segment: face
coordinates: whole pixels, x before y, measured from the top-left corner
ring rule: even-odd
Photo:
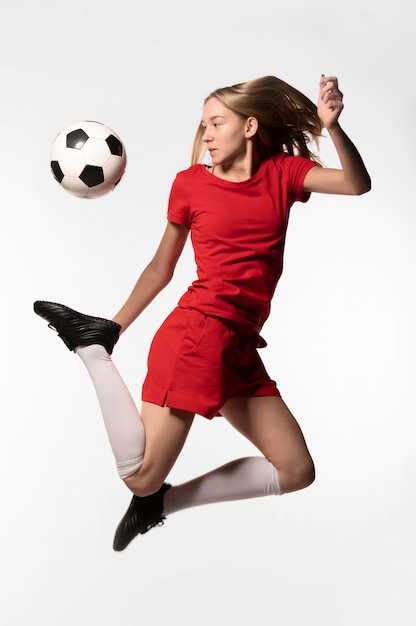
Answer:
[[[202,139],[206,145],[212,161],[212,165],[222,165],[231,166],[244,159],[246,155],[247,143],[251,135],[247,121],[242,118],[226,107],[217,98],[210,98],[206,103],[203,110],[202,125],[204,129],[204,133]]]

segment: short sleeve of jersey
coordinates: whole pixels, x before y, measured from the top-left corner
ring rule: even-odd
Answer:
[[[174,223],[183,225],[190,229],[190,209],[188,197],[186,191],[186,187],[183,174],[179,173],[174,180],[169,197],[167,217],[168,220]]]
[[[299,156],[290,156],[285,153],[279,155],[281,158],[281,165],[283,177],[283,181],[287,184],[290,191],[290,205],[297,201],[305,202],[310,198],[310,193],[303,190],[303,186],[306,175],[312,168],[318,165],[316,162]]]

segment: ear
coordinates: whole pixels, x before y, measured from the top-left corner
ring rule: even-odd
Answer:
[[[245,135],[247,139],[252,138],[256,133],[258,129],[258,121],[255,117],[251,116],[246,119],[245,124]]]

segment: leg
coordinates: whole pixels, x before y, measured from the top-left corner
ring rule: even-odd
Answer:
[[[142,466],[135,474],[125,479],[127,486],[135,493],[127,510],[116,530],[113,545],[114,550],[121,551],[139,534],[144,534],[153,527],[163,522],[166,515],[185,508],[210,503],[281,494],[282,490],[277,470],[266,458],[254,457],[239,459],[182,485],[172,487],[162,483],[173,465],[183,445],[192,422],[193,415],[185,412],[164,408],[148,403],[143,403],[142,415],[146,431],[146,448]]]
[[[125,483],[134,494],[128,509],[116,531],[113,546],[116,551],[123,550],[137,534],[143,534],[156,525],[163,523],[163,495],[171,487],[163,482],[176,460],[184,444],[193,420],[193,414],[148,403],[143,403],[141,416],[127,388],[115,367],[110,356],[100,344],[84,347],[80,347],[75,350],[86,366],[94,383],[110,442],[116,459],[119,472]]]
[[[121,330],[120,325],[110,320],[83,314],[61,304],[45,301],[35,301],[34,311],[48,322],[49,327],[57,331],[59,336],[70,350],[77,352],[87,369],[95,386],[105,425],[120,476],[124,478],[136,472],[142,465],[145,443],[145,435],[142,422],[134,402],[125,384],[110,357]]]
[[[163,515],[169,515],[177,511],[192,507],[215,503],[275,495],[283,495],[282,487],[278,473],[274,466],[265,457],[248,457],[238,459],[217,468],[212,471],[180,485],[172,487],[165,495],[163,503]]]
[[[174,464],[185,442],[188,433],[193,421],[194,415],[187,412],[163,407],[143,401],[142,410],[142,416],[146,432],[146,446],[143,462],[138,471],[123,480],[134,494],[127,510],[116,530],[113,543],[114,550],[121,551],[139,534],[144,534],[153,527],[162,523],[165,518],[163,513],[164,497],[167,492],[171,490],[170,486],[163,482]]]
[[[116,462],[117,469],[121,478],[125,478],[138,470],[143,462],[145,443],[145,433],[142,421],[139,413],[131,395],[107,351],[99,344],[75,348],[76,352],[86,367],[94,384],[107,433]]]
[[[82,314],[61,304],[45,301],[35,301],[34,306],[35,312],[48,321],[50,327],[56,330],[68,348],[76,352],[86,367],[94,384],[110,442],[116,461],[119,473],[133,492],[143,497],[157,491],[171,468],[183,445],[192,422],[193,415],[183,411],[176,411],[144,403],[142,419],[126,386],[110,356],[121,331],[120,325],[110,320]],[[145,456],[145,431],[146,421],[146,452]]]
[[[142,405],[141,416],[146,434],[146,444],[143,462],[138,471],[123,480],[131,491],[137,496],[144,497],[154,493],[160,488],[169,473],[182,449],[193,421],[194,415],[185,411],[163,407],[144,401]]]
[[[193,420],[193,414],[183,411],[177,411],[147,403],[143,403],[143,421],[129,392],[110,356],[122,328],[112,321],[85,315],[60,304],[37,300],[34,305],[35,312],[48,321],[50,327],[56,330],[68,348],[77,352],[87,369],[94,384],[110,442],[120,475],[134,494],[131,504],[116,532],[113,549],[121,550],[139,533],[144,533],[162,521],[163,495],[170,486],[163,483],[182,448]],[[145,445],[145,423],[147,432]]]
[[[210,503],[271,495],[278,495],[304,488],[314,481],[314,467],[299,426],[281,398],[275,397],[240,397],[228,401],[221,411],[225,418],[263,453],[264,457],[251,457],[237,460],[204,475],[169,490],[164,499],[164,514],[167,515],[186,508]]]
[[[229,400],[221,411],[225,418],[263,453],[264,457],[251,457],[239,459],[183,484],[164,490],[158,501],[159,518],[153,514],[149,519],[163,520],[165,516],[183,509],[210,503],[281,494],[301,489],[312,483],[314,479],[314,466],[301,431],[295,419],[281,399],[277,397],[242,397]],[[117,529],[114,546],[116,550],[123,550],[139,532],[146,532],[154,523],[145,527],[144,531],[138,529],[143,527],[137,512],[141,510],[143,516],[147,515],[148,508],[136,499],[136,507],[130,507]],[[162,459],[167,456],[163,446],[169,446],[169,442],[163,441],[166,431],[154,439],[155,448],[150,456],[150,462],[158,458],[159,445],[162,452]],[[146,434],[152,427],[161,434],[164,427],[146,418]],[[140,475],[145,468],[144,461],[142,468],[125,482],[135,478],[137,490],[140,483]],[[162,464],[164,471],[157,476],[161,481],[174,462],[172,458],[168,464]],[[145,460],[148,450],[146,445]],[[156,465],[161,466],[160,459]],[[153,507],[153,499],[149,504]]]
[[[148,496],[158,491],[182,449],[193,420],[193,414],[144,402],[140,414],[125,384],[108,353],[101,345],[93,345],[76,348],[76,352],[88,369],[96,390],[104,421],[119,473],[124,482],[135,495],[142,497]]]
[[[264,456],[271,462],[278,471],[282,484],[284,493],[295,491],[309,486],[315,479],[314,465],[298,423],[282,399],[278,397],[242,397],[229,400],[223,408],[222,413],[229,422],[233,426],[259,449]]]

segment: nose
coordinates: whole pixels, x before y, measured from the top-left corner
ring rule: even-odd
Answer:
[[[212,138],[212,137],[207,128],[205,128],[202,137],[202,141],[207,142],[209,142]]]

